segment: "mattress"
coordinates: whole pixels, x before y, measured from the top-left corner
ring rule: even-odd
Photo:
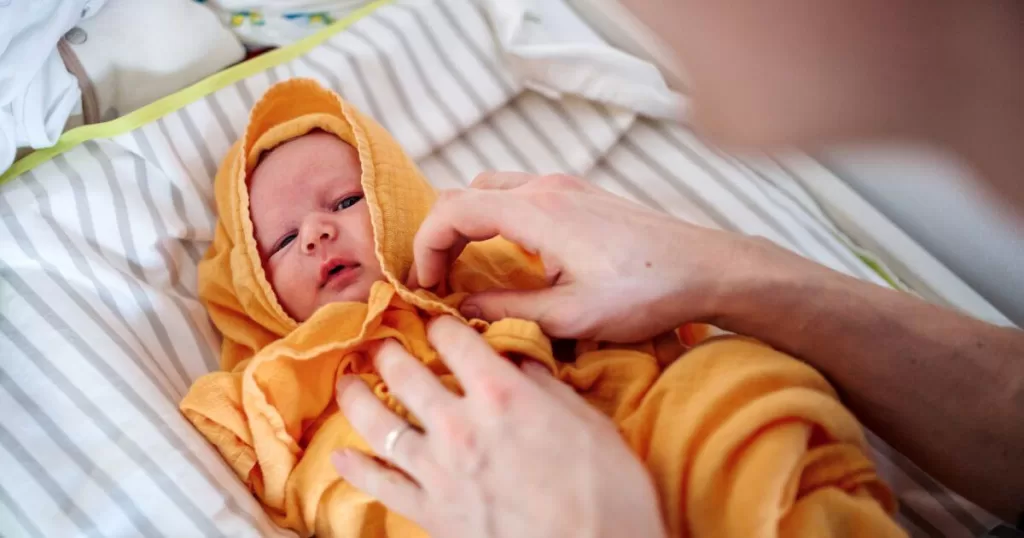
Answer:
[[[458,188],[486,169],[573,173],[622,195],[694,223],[764,236],[802,255],[856,277],[884,285],[902,285],[830,220],[785,161],[770,158],[740,159],[707,146],[682,125],[638,116],[634,111],[565,95],[555,100],[530,91],[497,44],[492,23],[472,0],[409,0],[392,3],[379,2],[299,44],[264,55],[118,120],[69,132],[55,149],[36,153],[16,165],[0,190],[0,404],[0,536],[140,535],[151,536],[279,535],[260,507],[213,450],[177,412],[177,404],[193,380],[216,367],[219,338],[197,299],[196,267],[212,237],[215,222],[212,183],[219,161],[242,132],[250,107],[271,84],[290,77],[312,77],[336,91],[387,127],[438,188]],[[902,520],[915,534],[978,535],[992,522],[988,515],[949,493],[880,440],[871,439],[879,465],[903,496]]]

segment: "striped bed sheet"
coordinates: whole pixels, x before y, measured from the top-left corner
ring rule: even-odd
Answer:
[[[219,161],[244,128],[249,108],[272,83],[291,77],[312,77],[337,91],[389,129],[438,188],[458,188],[486,169],[573,173],[614,192],[698,224],[764,236],[800,254],[848,274],[886,286],[888,281],[865,264],[849,240],[831,223],[783,166],[771,159],[740,159],[710,148],[680,125],[639,117],[630,111],[568,97],[554,101],[528,91],[506,66],[486,18],[471,0],[407,0],[385,5],[289,61],[252,74],[133,129],[86,141],[23,173],[0,189],[0,408],[0,536],[272,536],[289,534],[276,528],[216,453],[179,414],[176,405],[194,379],[216,368],[219,338],[197,299],[196,267],[213,235],[215,220],[212,183]],[[880,440],[870,436],[880,468],[902,495],[901,520],[914,536],[980,536],[993,522],[990,516],[953,495]]]

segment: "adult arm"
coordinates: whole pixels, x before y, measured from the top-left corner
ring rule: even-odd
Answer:
[[[729,330],[753,336],[814,365],[839,388],[846,403],[863,423],[936,478],[978,504],[1013,522],[1024,508],[1024,382],[1024,333],[1018,330],[994,326],[901,293],[841,275],[794,257],[774,264],[777,269],[738,285],[723,304],[716,323]],[[784,260],[792,255],[765,246],[764,258]]]
[[[469,190],[445,193],[416,235],[413,281],[428,287],[440,281],[448,264],[468,241],[484,240],[499,234],[541,255],[550,278],[550,289],[525,292],[508,291],[479,293],[464,302],[464,313],[491,319],[514,317],[536,320],[551,335],[625,342],[641,340],[690,321],[705,321],[767,342],[806,361],[828,375],[863,422],[937,478],[979,504],[1005,518],[1015,518],[1024,503],[1024,401],[1024,333],[995,327],[902,294],[844,276],[759,239],[696,227],[636,205],[570,177],[496,173],[480,176]]]

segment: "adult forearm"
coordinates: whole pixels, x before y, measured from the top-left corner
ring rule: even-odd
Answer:
[[[720,322],[724,328],[757,337],[814,365],[835,384],[845,401],[863,423],[940,480],[972,500],[1006,518],[1015,518],[1024,507],[1024,384],[1024,332],[993,326],[930,304],[909,295],[875,286],[822,269],[815,269],[796,277],[777,277],[749,288]]]

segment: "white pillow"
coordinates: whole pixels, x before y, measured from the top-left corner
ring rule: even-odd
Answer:
[[[180,0],[107,0],[106,5],[92,18],[81,22],[69,44],[82,66],[94,92],[101,121],[123,115],[182,89],[243,59],[246,51],[234,34],[222,25],[213,11],[198,2]]]

